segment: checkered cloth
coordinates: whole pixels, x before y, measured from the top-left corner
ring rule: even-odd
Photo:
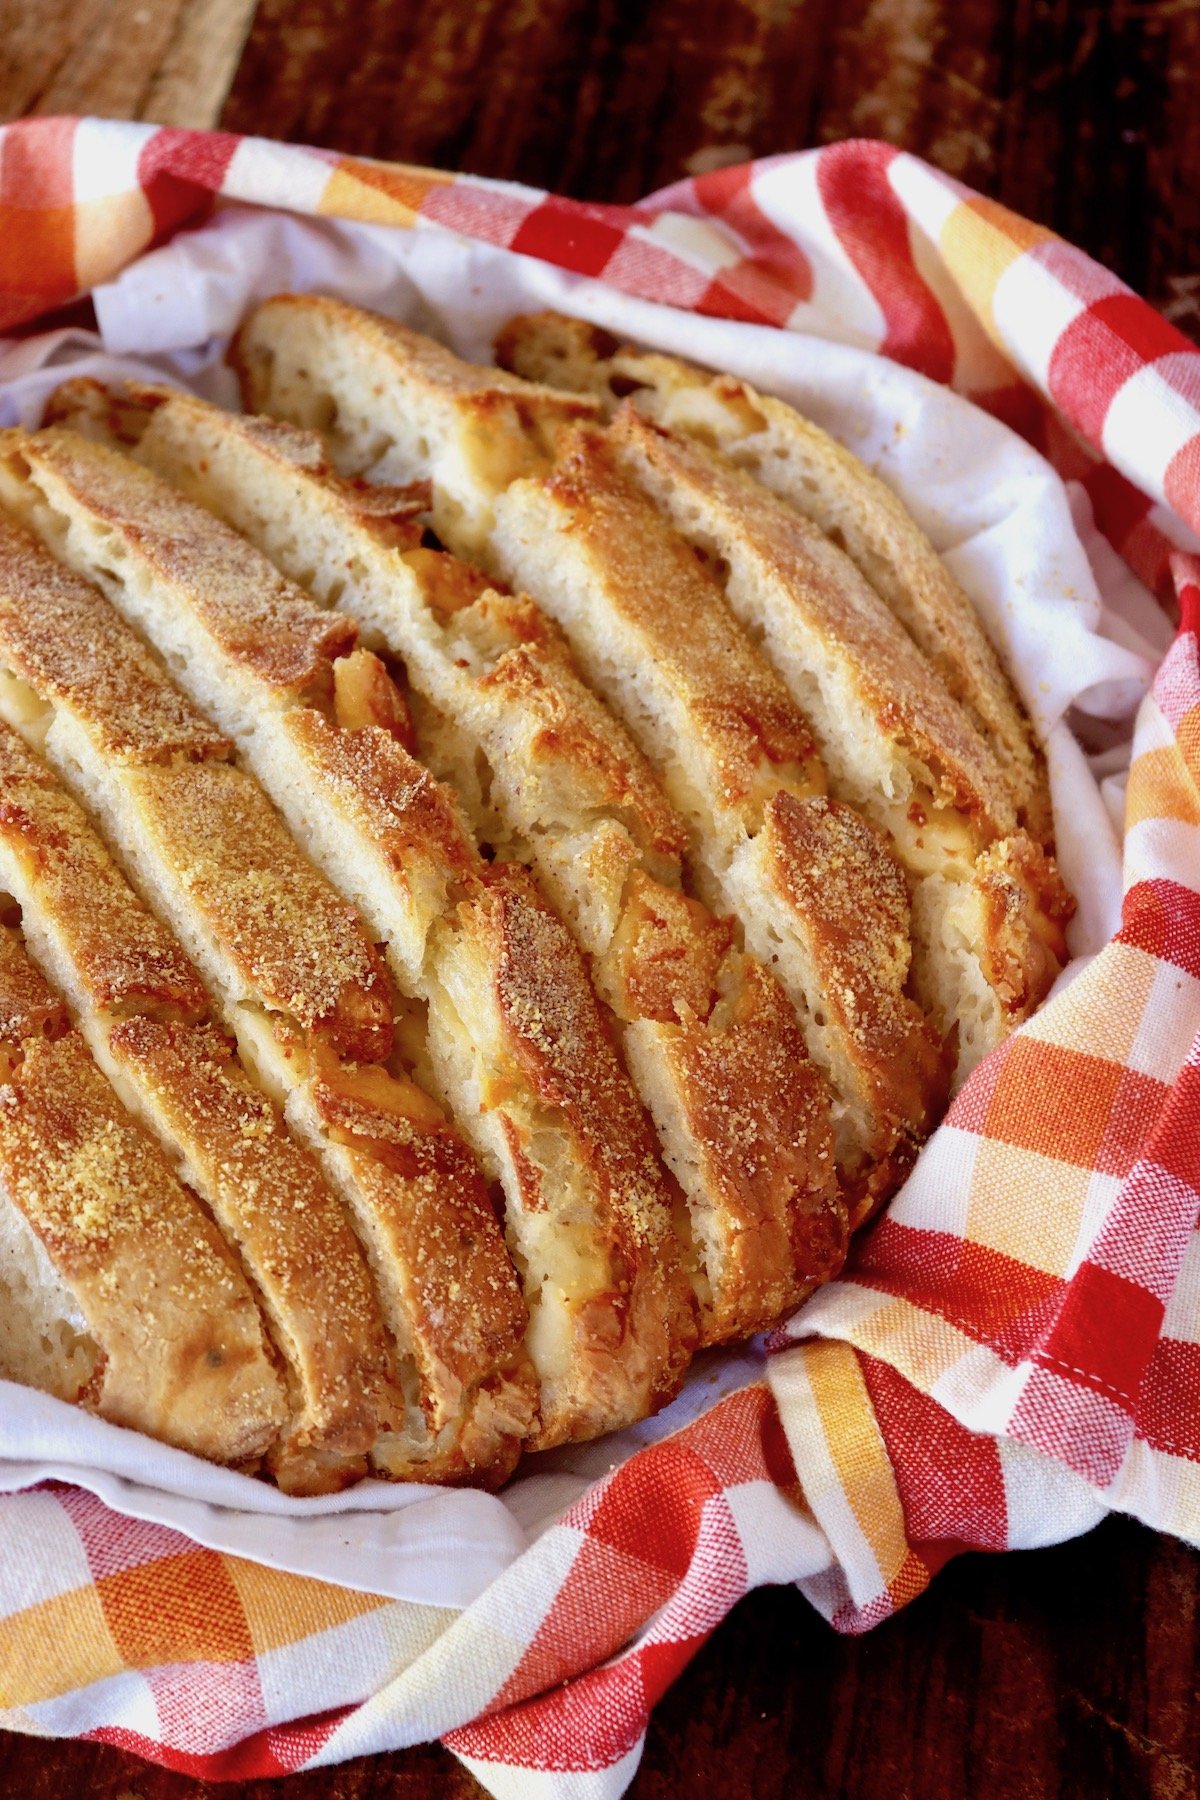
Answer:
[[[93,1736],[205,1778],[259,1777],[440,1736],[497,1797],[611,1800],[631,1779],[653,1703],[739,1597],[760,1583],[796,1580],[840,1630],[863,1631],[907,1601],[959,1549],[1020,1547],[1067,1536],[1114,1508],[1200,1542],[1200,568],[1190,555],[1200,526],[1200,355],[1153,311],[1076,250],[917,161],[877,143],[849,143],[697,177],[630,209],[577,204],[523,188],[251,140],[91,121],[42,120],[0,132],[0,325],[18,326],[110,276],[157,238],[203,217],[216,198],[481,238],[677,307],[794,330],[836,315],[841,335],[953,385],[1018,428],[1090,494],[1100,529],[1146,582],[1176,594],[1182,625],[1140,714],[1128,790],[1124,912],[1119,934],[1041,1013],[976,1071],[904,1190],[839,1282],[819,1293],[775,1343],[767,1381],[731,1395],[682,1433],[645,1449],[596,1486],[462,1613],[385,1600],[275,1572],[120,1516],[80,1490],[52,1485],[0,1500],[0,1723],[35,1734]]]

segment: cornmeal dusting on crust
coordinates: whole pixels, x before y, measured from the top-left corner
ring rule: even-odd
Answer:
[[[819,634],[825,655],[836,659],[881,734],[918,758],[932,775],[938,800],[965,811],[990,837],[1013,829],[1017,821],[1008,786],[991,752],[910,638],[850,561],[812,522],[730,462],[695,440],[673,437],[647,421],[627,402],[619,408],[610,435],[621,463],[668,512],[677,528],[692,542],[710,544],[732,564],[736,556],[747,570],[742,584],[727,583],[729,600],[745,625],[785,639],[787,626],[809,625]],[[772,607],[780,613],[779,627],[772,627]]]
[[[554,472],[545,482],[546,493],[571,513],[568,529],[603,561],[606,576],[628,620],[652,632],[659,674],[678,692],[714,764],[721,806],[755,805],[768,771],[801,789],[821,792],[825,780],[810,727],[773,671],[754,652],[725,607],[713,582],[681,539],[661,533],[652,511],[628,504],[633,491],[617,469],[602,433],[580,428],[567,437]]]
[[[391,998],[385,972],[355,913],[294,845],[262,791],[241,770],[222,764],[183,765],[132,771],[125,783],[130,802],[189,901],[267,1005],[293,1015],[304,1028],[329,1039],[347,1055],[379,1060],[390,1052],[392,1035]]]
[[[283,1397],[263,1340],[261,1321],[248,1289],[212,1226],[173,1175],[153,1141],[126,1117],[74,1031],[49,1042],[41,1036],[24,1040],[20,1063],[0,1086],[0,1182],[67,1279],[103,1352],[99,1388],[91,1403],[105,1416],[219,1460],[240,1461],[264,1453],[283,1422]]]
[[[857,567],[806,517],[703,446],[718,442],[746,467],[757,443],[870,509],[870,476],[777,403],[566,321],[514,323],[502,351],[584,394],[471,365],[417,332],[318,297],[278,297],[250,315],[232,352],[247,397],[285,419],[236,419],[156,384],[68,383],[50,413],[76,427],[0,443],[0,492],[58,556],[94,579],[227,732],[281,811],[296,843],[220,738],[155,708],[172,687],[150,653],[50,583],[44,633],[0,593],[0,711],[89,794],[146,886],[171,885],[170,917],[220,953],[202,960],[261,1082],[282,1099],[353,1216],[399,1351],[393,1420],[369,1450],[376,1469],[437,1479],[503,1479],[522,1439],[539,1449],[633,1421],[674,1393],[696,1339],[719,1342],[771,1324],[841,1266],[850,1231],[901,1180],[945,1097],[948,1053],[908,992],[933,1006],[911,944],[969,939],[1009,1021],[1052,979],[1070,906],[1049,858],[1017,825],[1038,808],[1024,728],[948,601],[950,698],[929,670],[921,607],[880,588],[879,545],[901,545],[910,586],[925,564],[880,500]],[[88,923],[59,929],[103,1011],[110,1078],[229,1210],[241,1207],[239,1248],[276,1296],[303,1319],[320,1266],[324,1182],[270,1173],[278,1116],[167,968],[123,966],[117,892],[26,773],[9,769],[0,735],[0,861],[39,904],[73,916],[95,886]],[[790,626],[832,642],[848,685],[818,711],[809,678],[781,656]],[[893,757],[876,817],[837,761],[836,729]],[[427,518],[444,545],[525,580],[558,621],[422,538]],[[67,1021],[15,977],[10,1017],[53,1040]],[[90,658],[114,645],[102,677],[54,658],[72,605]],[[104,1224],[109,1188],[99,1158],[73,1226],[80,1244]],[[443,1109],[459,1122],[506,1201],[508,1259],[481,1168]],[[328,1299],[331,1330],[352,1324],[355,1285],[346,1270]],[[319,1385],[320,1319],[286,1361]],[[326,1474],[315,1405],[313,1459],[292,1432],[297,1482]],[[400,1040],[436,1101],[399,1060],[384,950],[403,999]],[[411,711],[376,649],[406,660]],[[339,1364],[323,1376],[334,1410],[353,1384]],[[46,580],[10,549],[17,593]],[[776,608],[747,614],[740,582]],[[22,1074],[25,1039],[0,1068]],[[636,1085],[663,1140],[664,1169]]]
[[[19,1052],[24,1039],[42,1036],[52,1038],[62,1035],[69,1027],[69,1015],[63,1002],[51,989],[40,971],[28,958],[15,934],[7,928],[0,927],[0,1043]]]
[[[932,666],[852,561],[812,521],[722,455],[690,437],[673,437],[624,403],[608,433],[622,467],[695,549],[724,571],[725,598],[811,718],[834,793],[885,831],[911,883],[915,990],[946,1038],[958,1042],[958,1081],[1019,1021],[1014,992],[1027,1012],[1045,995],[1062,964],[1049,953],[1063,890],[1052,861],[1026,836],[1025,870],[1042,870],[1043,881],[1024,880],[1018,906],[986,906],[988,847],[1003,838],[1016,848],[1017,809],[1009,765],[983,737]]]
[[[380,1097],[377,1083],[382,1070],[327,1071],[317,1076],[313,1097],[329,1130],[342,1144],[368,1152],[372,1163],[402,1171],[410,1185],[410,1209],[396,1216],[399,1261],[422,1272],[420,1301],[428,1327],[417,1341],[436,1343],[439,1357],[458,1383],[467,1386],[485,1378],[496,1354],[524,1335],[525,1315],[499,1234],[479,1228],[492,1213],[479,1167],[459,1136],[444,1119],[432,1119],[424,1111],[431,1102],[410,1083],[395,1083],[399,1104]],[[424,1116],[413,1117],[414,1094]]]
[[[667,1345],[661,1319],[643,1320],[646,1276],[629,1255],[615,1271],[608,1186],[591,1171],[572,1118],[544,1098],[510,1055],[507,1085],[480,1076],[479,1012],[490,1000],[498,944],[454,923],[454,901],[487,875],[453,796],[414,761],[405,748],[406,712],[378,660],[361,650],[334,662],[331,706],[286,708],[262,683],[251,689],[227,652],[216,645],[210,705],[222,707],[221,689],[239,685],[241,712],[218,711],[310,855],[353,897],[387,954],[401,991],[429,1011],[425,1066],[484,1156],[496,1155],[493,1179],[515,1181],[518,1160],[578,1165],[582,1177],[569,1201],[555,1200],[587,1245],[582,1264],[596,1291],[563,1297],[556,1347],[585,1371],[599,1358],[603,1385],[589,1396],[580,1377],[569,1405],[547,1400],[538,1433],[589,1434],[635,1417],[674,1384],[691,1338],[691,1320],[669,1229],[663,1175],[650,1152],[650,1198],[660,1209],[685,1346]],[[312,547],[304,499],[314,483],[298,465],[305,451],[192,402],[163,397],[147,413],[136,439],[137,456],[264,544],[287,543],[323,596],[353,575],[359,556],[385,557],[404,578],[406,554],[423,563],[411,515],[429,500],[428,486],[379,496],[325,472],[317,490],[326,503],[323,515],[353,529],[342,553]],[[357,1070],[354,1125],[331,1101],[327,1071],[312,1092],[326,1133],[353,1161],[361,1183],[366,1155],[421,1186],[426,1182],[411,1127],[389,1072]],[[141,605],[136,616],[160,648],[183,647],[179,619],[192,602],[179,586],[169,621]],[[448,1325],[427,1311],[411,1345],[419,1366]],[[499,1236],[483,1232],[477,1209],[488,1204],[476,1172],[469,1190],[472,1237],[499,1251]],[[626,1352],[611,1291],[614,1280],[630,1294],[620,1304],[634,1319]],[[94,395],[80,399],[79,415],[92,431],[107,429]],[[206,648],[196,644],[186,678],[198,693]],[[481,1396],[490,1380],[492,1406],[509,1404],[481,1367],[474,1375]],[[430,1256],[426,1286],[439,1278],[439,1258]],[[434,1390],[446,1393],[447,1358],[443,1362]],[[610,1046],[606,1048],[614,1079],[625,1082]],[[512,1277],[508,1273],[505,1304],[512,1317]],[[646,1130],[626,1083],[627,1105]],[[596,1014],[596,1001],[585,981],[586,1006]],[[473,939],[450,971],[463,938]],[[454,1164],[469,1168],[460,1145]],[[59,410],[75,418],[66,395]],[[101,412],[122,414],[121,401]]]
[[[319,1440],[327,1457],[339,1448],[362,1455],[372,1443],[389,1383],[387,1348],[367,1271],[341,1209],[310,1159],[281,1128],[274,1106],[245,1076],[224,1033],[212,1025],[192,1027],[141,1017],[119,1022],[107,1040],[115,1062],[136,1080],[144,1103],[184,1152],[189,1168],[249,1263],[304,1382],[305,1395],[291,1448],[298,1450]]]
[[[768,805],[764,833],[768,869],[798,915],[821,918],[826,1004],[858,1051],[857,1065],[872,1089],[872,1099],[881,1119],[911,1136],[924,1135],[945,1098],[946,1055],[935,1033],[904,993],[911,956],[908,897],[904,875],[876,832],[852,810],[819,796],[802,800],[782,793]],[[891,1148],[886,1142],[878,1147],[878,1155]]]
[[[493,944],[495,994],[506,1050],[542,1106],[564,1116],[573,1145],[608,1202],[595,1221],[610,1260],[612,1293],[596,1296],[653,1378],[652,1394],[662,1399],[674,1392],[689,1358],[694,1332],[664,1194],[663,1177],[648,1122],[619,1063],[594,998],[582,958],[524,869],[500,863],[482,877],[476,895],[462,904]]]
[[[742,958],[735,998],[720,1002],[708,1030],[691,1023],[666,1040],[666,1054],[677,1068],[695,1114],[697,1142],[704,1147],[704,1174],[717,1191],[738,1195],[740,1218],[729,1253],[738,1269],[743,1315],[769,1317],[798,1302],[797,1276],[812,1288],[835,1275],[849,1242],[849,1223],[838,1185],[826,1087],[809,1058],[796,1018],[777,982],[749,957]],[[780,1232],[790,1235],[790,1243],[777,1243]]]
[[[582,960],[526,875],[506,864],[484,880],[487,908],[499,951],[494,980],[511,1051],[544,1103],[562,1109],[628,1227],[634,1244],[648,1249],[665,1243],[668,1219],[661,1203],[661,1175],[646,1121],[621,1070],[596,1007]]]
[[[367,1271],[343,1212],[303,1151],[290,1139],[270,1102],[247,1080],[225,1036],[205,1020],[210,1003],[195,971],[158,920],[138,900],[80,810],[7,726],[0,726],[0,883],[15,895],[26,936],[71,997],[92,1047],[128,1107],[150,1128],[211,1210],[241,1261],[271,1327],[288,1388],[290,1420],[268,1455],[279,1482],[293,1492],[324,1491],[359,1477],[382,1417],[392,1412],[386,1341]],[[9,960],[33,974],[30,966],[5,933]]]
[[[1049,850],[1053,826],[1045,767],[1028,724],[971,604],[926,536],[885,481],[830,436],[791,407],[733,377],[695,367],[680,359],[619,344],[611,335],[584,322],[548,312],[513,318],[496,339],[497,358],[506,369],[597,399],[611,413],[628,395],[639,411],[662,426],[721,450],[843,546],[996,754],[1020,822]]]
[[[54,561],[30,535],[0,511],[0,641],[3,663],[43,695],[67,706],[82,721],[103,754],[130,761],[166,760],[177,755],[221,759],[230,755],[230,744],[163,675],[161,666],[92,586]]]
[[[329,467],[325,445],[317,432],[259,415],[219,415],[227,428],[232,429],[280,468],[316,473],[337,489],[344,503],[380,541],[404,549],[420,545],[422,528],[416,521],[430,506],[429,482],[419,481],[396,487],[342,479]],[[43,425],[65,424],[72,431],[91,440],[136,449],[156,411],[163,406],[207,424],[216,410],[183,389],[127,377],[120,390],[109,388],[93,378],[85,377],[67,380],[52,395],[44,413]]]
[[[858,1181],[865,1162],[889,1157],[897,1137],[922,1132],[944,1087],[940,1058],[921,1013],[904,995],[908,961],[847,964],[846,937],[856,929],[859,899],[836,881],[821,881],[819,863],[803,891],[780,880],[772,867],[782,799],[797,807],[819,797],[825,777],[803,712],[728,608],[717,580],[625,474],[600,432],[576,431],[564,448],[567,472],[515,483],[496,503],[494,555],[506,574],[525,582],[565,628],[587,677],[622,714],[693,830],[691,863],[703,900],[740,917],[747,947],[782,983],[798,1011],[809,1052],[832,1084],[839,1164],[847,1179]],[[879,879],[901,905],[904,950],[908,946],[905,884],[880,836],[850,813],[859,832],[858,861],[877,859]],[[909,1039],[890,1092],[874,1035],[885,1022],[893,1034],[887,1054]],[[814,844],[811,849],[845,855],[845,843]]]
[[[208,997],[193,967],[162,923],[134,901],[127,883],[77,805],[62,792],[49,770],[34,758],[10,727],[0,725],[0,843],[24,874],[26,883],[63,942],[75,974],[93,1006],[110,1014],[147,1010],[196,1021],[208,1011]]]
[[[477,855],[451,794],[389,734],[376,727],[348,731],[331,724],[320,714],[307,710],[290,716],[287,727],[295,743],[326,784],[388,858],[397,873],[402,875],[414,855],[444,873],[458,874],[474,867]]]
[[[193,505],[125,456],[59,428],[51,428],[23,441],[22,452],[55,504],[60,487],[99,523],[113,528],[118,573],[124,536],[166,588],[183,587],[218,646],[245,661],[260,679],[277,689],[301,693],[324,681],[329,660],[353,646],[354,632],[348,621],[318,611],[243,539],[208,517],[199,518]]]
[[[765,1187],[746,1167],[741,1119],[712,1107],[687,1075],[685,1031],[706,1041],[716,1086],[726,1057],[744,1079],[743,1033],[711,1020],[719,986],[729,1009],[751,986],[754,963],[732,950],[734,928],[679,892],[688,831],[629,735],[583,682],[560,632],[528,599],[498,591],[482,572],[425,545],[396,556],[397,543],[364,526],[359,491],[318,467],[309,447],[288,466],[256,422],[228,418],[190,397],[165,397],[139,440],[139,456],[251,537],[285,571],[346,612],[407,663],[420,750],[460,791],[475,829],[500,857],[534,862],[550,897],[588,956],[598,991],[617,1016],[626,1060],[692,1213],[687,1257],[703,1263],[694,1276],[709,1342],[767,1327],[801,1297],[828,1257],[793,1268],[790,1243],[805,1236],[788,1216],[764,1224],[763,1208],[819,1212],[832,1177],[815,1152],[810,1190],[796,1179]],[[358,343],[349,314],[312,313],[279,386],[278,334],[291,335],[295,310],[283,303],[268,309],[279,328],[246,331],[256,369],[247,389],[333,424],[339,458],[356,444],[366,460],[426,453],[411,430],[405,437],[390,400],[402,392],[420,414],[420,433],[438,473],[428,505],[448,480],[461,500],[464,478],[489,491],[506,456],[508,474],[541,464],[552,407],[539,398],[523,424],[512,415],[496,428],[509,446],[492,460],[464,423],[469,408],[434,403],[412,338],[392,336],[386,357],[390,378],[377,407],[347,342]],[[546,1210],[544,1170],[492,1083],[504,1148],[499,1160],[523,1208]],[[793,1173],[805,1157],[804,1096],[822,1085],[806,1062],[795,1069],[794,1093],[772,1092],[780,1117],[757,1128],[776,1131],[779,1157]],[[775,1005],[758,1008],[759,1027],[798,1043],[794,1020],[778,989],[764,977]],[[489,370],[474,370],[470,381],[482,390],[497,388]],[[415,852],[393,879],[412,881]]]
[[[364,1364],[354,1382],[360,1403],[377,1397],[392,1416],[382,1435],[356,1433],[351,1419],[326,1423],[314,1412],[271,1456],[279,1483],[296,1491],[321,1491],[363,1472],[348,1459],[368,1453],[379,1472],[407,1479],[501,1478],[512,1466],[534,1410],[532,1385],[521,1345],[525,1316],[486,1190],[461,1142],[454,1194],[448,1156],[406,1178],[395,1166],[382,1129],[348,1147],[322,1126],[311,1077],[314,1057],[380,1062],[393,1054],[393,997],[382,961],[353,908],[306,859],[253,779],[230,761],[172,760],[121,762],[106,754],[87,725],[65,755],[55,696],[36,688],[35,697],[52,716],[46,742],[65,773],[98,808],[141,880],[200,960],[264,1083],[287,1104],[289,1120],[321,1158],[327,1179],[354,1219],[395,1337],[396,1391]],[[164,594],[173,620],[186,616],[212,634],[199,645],[204,678],[226,688],[235,670],[244,674],[240,719],[265,695],[284,720],[305,716],[275,682],[297,680],[327,704],[336,704],[335,663],[356,637],[350,622],[329,617],[289,586],[288,609],[295,631],[286,667],[238,644],[237,620],[270,631],[271,619],[252,603],[239,613],[232,585],[267,573],[269,591],[282,583],[249,546],[210,565],[196,555],[210,521],[147,473],[133,472],[168,500],[154,515],[159,532],[148,550],[135,522],[113,511],[101,549],[94,538],[98,510],[58,479],[54,456],[42,463],[35,447],[17,497],[56,549],[71,548],[150,633]],[[120,1039],[108,1050],[114,1067],[138,1087],[138,1108],[174,1138],[184,1164],[209,1183],[214,1206],[224,1193],[216,1145],[199,1139],[182,1110],[183,1093],[168,1094]],[[248,1257],[258,1248],[261,1291],[293,1370],[315,1387],[320,1376],[320,1321],[303,1321],[303,1288],[275,1284],[263,1243],[240,1236],[231,1203],[222,1220]],[[500,1294],[487,1318],[466,1308],[453,1320],[436,1296],[448,1256],[459,1270],[466,1240],[444,1237],[439,1206],[470,1223]],[[84,443],[77,455],[59,431],[60,462],[70,471],[94,469],[112,453]],[[390,732],[373,725],[344,734],[405,754]],[[254,1143],[263,1116],[242,1112],[243,1144]],[[169,692],[166,672],[147,654],[146,667]],[[471,1355],[470,1386],[452,1365]],[[344,697],[365,695],[362,679],[349,679]],[[253,1195],[239,1224],[254,1234]],[[71,536],[86,527],[94,534],[85,552]],[[37,500],[41,480],[60,512]],[[218,591],[195,590],[207,574]],[[114,615],[114,630],[138,642]],[[283,1170],[272,1181],[281,1204]]]

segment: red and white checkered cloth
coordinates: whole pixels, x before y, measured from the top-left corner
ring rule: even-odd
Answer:
[[[794,330],[836,316],[840,335],[951,384],[1016,427],[1089,492],[1100,529],[1146,582],[1177,597],[1182,625],[1140,714],[1128,787],[1124,903],[1120,933],[1035,1019],[981,1066],[845,1278],[818,1294],[776,1344],[767,1381],[731,1395],[685,1431],[643,1450],[595,1487],[462,1613],[373,1597],[280,1573],[120,1516],[78,1489],[50,1486],[0,1499],[0,1723],[27,1732],[98,1737],[209,1779],[273,1775],[440,1735],[498,1797],[610,1800],[630,1781],[653,1703],[739,1597],[758,1584],[795,1579],[840,1630],[864,1630],[910,1599],[958,1549],[1020,1547],[1072,1535],[1114,1508],[1200,1543],[1200,566],[1189,554],[1200,530],[1200,352],[1083,254],[903,153],[855,142],[700,176],[630,209],[578,204],[512,186],[249,140],[95,121],[39,120],[0,131],[0,327],[20,325],[115,273],[150,243],[227,200],[481,238],[677,307]]]

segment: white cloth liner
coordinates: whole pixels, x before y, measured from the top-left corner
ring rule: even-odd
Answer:
[[[795,403],[883,474],[924,526],[985,618],[1047,748],[1062,873],[1079,901],[1065,983],[1117,928],[1121,893],[1120,808],[1134,711],[1172,634],[1161,609],[1093,528],[1089,503],[1014,433],[943,387],[878,356],[825,338],[706,318],[634,299],[530,259],[433,228],[408,231],[226,207],[204,226],[146,255],[94,295],[100,336],[74,329],[0,343],[0,425],[38,423],[48,393],[70,374],[167,376],[230,406],[237,388],[222,359],[229,335],[252,302],[286,289],[327,291],[433,331],[463,354],[486,360],[494,331],[515,312],[557,306],[633,339],[733,372]],[[690,1422],[722,1395],[762,1376],[762,1350],[755,1346],[699,1357],[679,1398],[656,1419],[613,1437],[528,1459],[501,1496],[368,1482],[337,1496],[302,1501],[28,1390],[0,1381],[0,1492],[58,1478],[91,1490],[120,1513],[174,1527],[196,1541],[288,1571],[424,1604],[463,1608],[593,1481],[643,1446]],[[1089,762],[1067,723],[1072,709],[1104,733],[1105,750]]]

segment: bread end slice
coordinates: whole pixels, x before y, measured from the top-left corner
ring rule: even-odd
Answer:
[[[404,482],[433,473],[433,524],[444,541],[470,555],[483,547],[490,519],[489,499],[518,475],[546,468],[558,429],[598,411],[592,402],[463,362],[444,346],[394,321],[318,296],[279,295],[257,307],[235,337],[230,353],[249,410],[280,416],[324,434],[340,472],[386,482]]]
[[[178,1181],[149,1135],[127,1117],[75,1032],[46,1017],[36,1035],[18,1035],[32,1026],[29,974],[11,975],[24,954],[6,931],[0,957],[1,1012],[11,1021],[12,1034],[0,1047],[0,1188],[4,1255],[0,1275],[8,1303],[1,1335],[5,1372],[98,1411],[102,1416],[218,1462],[242,1463],[261,1458],[275,1442],[286,1417],[284,1396],[256,1304],[214,1226]]]

